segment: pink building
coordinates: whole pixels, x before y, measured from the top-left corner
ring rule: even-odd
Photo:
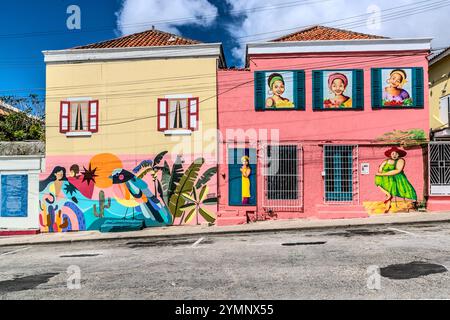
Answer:
[[[350,218],[416,210],[424,204],[428,191],[427,174],[427,139],[429,128],[428,85],[428,57],[431,39],[392,39],[318,26],[268,42],[247,44],[246,69],[219,70],[219,120],[221,160],[219,166],[219,198],[218,225],[238,224],[257,220],[303,218]]]

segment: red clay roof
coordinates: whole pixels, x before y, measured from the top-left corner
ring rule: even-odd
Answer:
[[[201,42],[194,40],[182,37],[154,29],[142,32],[129,35],[114,39],[92,44],[80,46],[73,49],[90,49],[113,48],[147,47],[156,46],[166,46],[189,45],[200,44]]]
[[[279,38],[271,40],[275,42],[298,41],[303,41],[326,40],[346,40],[369,39],[386,39],[386,37],[355,32],[346,30],[328,27],[322,26],[313,26]]]

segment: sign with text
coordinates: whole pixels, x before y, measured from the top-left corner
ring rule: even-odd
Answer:
[[[0,181],[0,217],[28,217],[28,175],[2,175]]]

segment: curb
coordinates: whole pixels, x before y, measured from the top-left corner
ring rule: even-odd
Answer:
[[[359,227],[371,228],[375,227],[397,225],[437,224],[438,223],[450,223],[450,219],[446,218],[445,219],[409,221],[378,222],[370,223],[357,223],[353,224],[349,223],[338,225],[304,226],[282,227],[263,228],[259,229],[227,230],[215,230],[186,233],[163,235],[136,235],[100,238],[94,238],[64,239],[52,241],[36,241],[0,244],[0,247],[7,247],[28,245],[26,246],[45,245],[68,244],[87,242],[103,242],[124,241],[148,239],[154,239],[155,241],[165,239],[172,239],[215,236],[251,234],[276,233],[281,232],[289,232],[327,229],[331,230],[352,228]]]

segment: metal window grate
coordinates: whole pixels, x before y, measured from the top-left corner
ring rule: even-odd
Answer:
[[[327,204],[359,204],[358,174],[358,147],[354,145],[324,145],[324,202]]]
[[[263,181],[264,190],[263,195],[263,208],[267,210],[288,211],[300,211],[303,207],[303,176],[302,149],[301,145],[291,144],[287,145],[268,145],[264,146]]]
[[[431,142],[429,145],[429,168],[430,190],[430,194],[435,195],[450,195],[450,142]]]

